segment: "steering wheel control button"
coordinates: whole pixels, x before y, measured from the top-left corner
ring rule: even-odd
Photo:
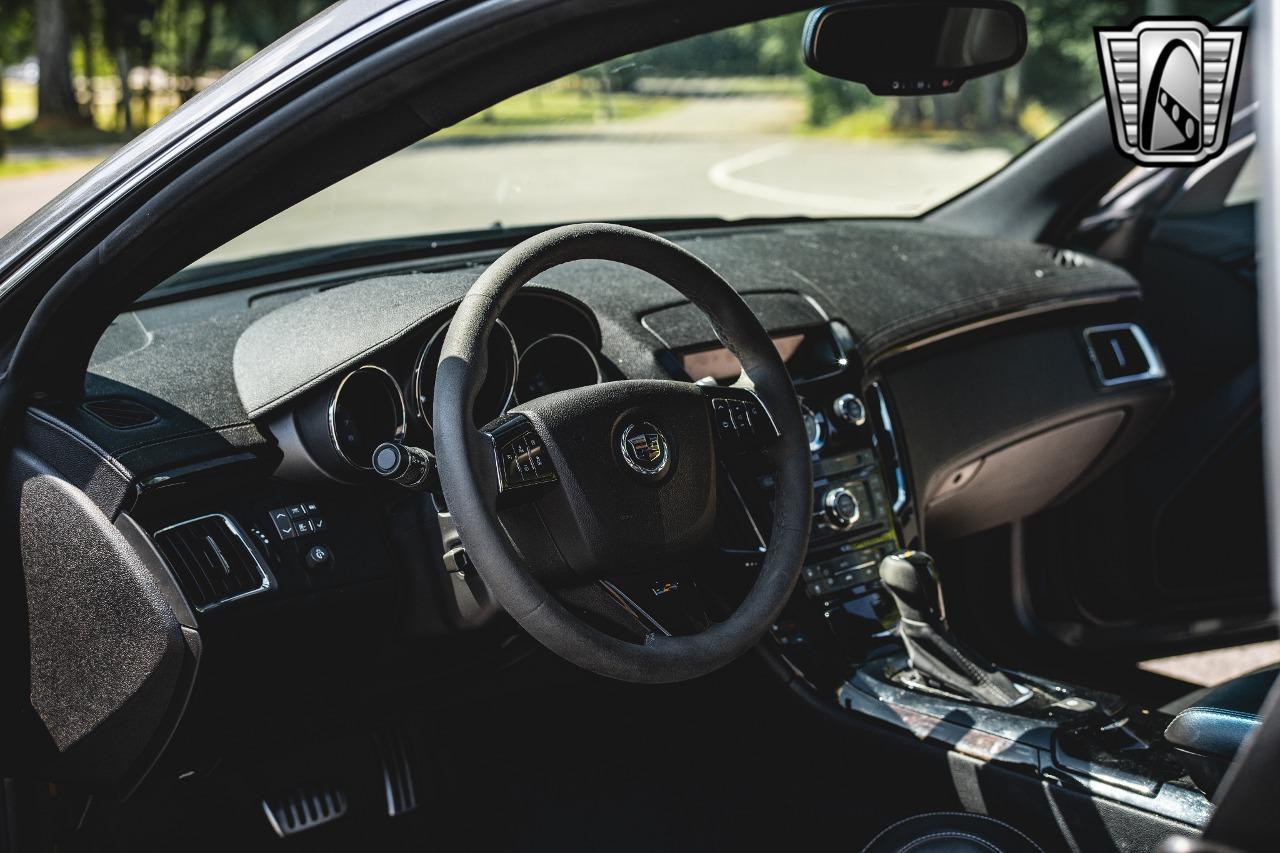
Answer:
[[[712,399],[712,407],[715,420],[717,435],[722,438],[732,437],[736,435],[736,428],[730,410],[728,400],[720,398]]]
[[[305,556],[305,562],[309,569],[314,570],[322,569],[331,567],[333,563],[333,555],[331,550],[327,546],[321,545],[313,545],[307,552]]]
[[[707,391],[715,433],[720,447],[731,452],[741,452],[758,450],[777,436],[773,423],[759,400],[748,389],[708,387]]]
[[[665,433],[651,421],[639,421],[628,424],[621,432],[619,448],[623,460],[630,469],[643,477],[656,480],[664,475],[669,469],[671,461],[671,446]]]
[[[499,478],[499,493],[506,492],[517,488],[554,482],[557,478],[544,444],[522,415],[515,415],[508,418],[487,433],[494,446]]]

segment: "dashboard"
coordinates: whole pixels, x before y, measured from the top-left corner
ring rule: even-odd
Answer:
[[[286,717],[302,705],[340,701],[335,684],[362,696],[361,684],[394,696],[434,678],[505,671],[530,652],[466,561],[465,549],[439,496],[389,483],[371,469],[373,448],[388,440],[431,452],[435,366],[452,312],[493,255],[410,260],[400,269],[338,271],[300,281],[277,281],[136,309],[118,318],[97,346],[81,399],[49,399],[27,411],[22,442],[58,469],[141,548],[153,543],[157,572],[177,579],[167,589],[206,649],[188,715],[193,741],[173,747],[176,754],[199,757],[229,738],[248,737],[262,721],[227,710],[251,700]],[[784,356],[804,412],[814,475],[810,546],[801,581],[773,634],[806,678],[837,677],[895,617],[874,573],[880,556],[898,547],[922,547],[930,537],[959,537],[1035,512],[1104,469],[1147,430],[1171,394],[1154,352],[1139,377],[1108,376],[1107,351],[1128,350],[1139,290],[1130,275],[1100,260],[1060,267],[1048,246],[974,238],[915,222],[816,222],[714,229],[671,235],[733,283]],[[477,428],[545,393],[623,378],[727,383],[738,368],[698,309],[649,275],[612,263],[585,261],[547,270],[516,294],[490,336],[486,377],[472,415]],[[771,460],[766,454],[721,460],[714,539],[681,566],[659,567],[611,590],[655,630],[689,631],[690,595],[730,608],[755,576],[772,516]],[[536,504],[504,514],[503,524],[537,526]]]

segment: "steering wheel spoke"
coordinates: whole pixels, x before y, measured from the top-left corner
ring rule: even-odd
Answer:
[[[559,481],[545,442],[524,414],[511,414],[502,417],[485,426],[482,431],[492,446],[499,506],[509,506],[530,501],[539,496]]]
[[[717,450],[722,455],[737,455],[762,451],[774,443],[779,436],[775,423],[760,398],[750,389],[740,386],[700,386],[707,404]]]

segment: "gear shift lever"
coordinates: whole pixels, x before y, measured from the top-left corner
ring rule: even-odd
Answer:
[[[983,658],[963,647],[949,632],[942,621],[939,591],[932,558],[920,551],[905,551],[885,557],[879,567],[881,584],[894,598],[901,616],[900,633],[914,670],[950,690],[976,702],[998,706],[1010,706],[1025,697],[1008,677]]]

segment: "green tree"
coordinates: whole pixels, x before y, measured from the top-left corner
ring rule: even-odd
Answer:
[[[3,114],[5,98],[3,69],[28,55],[32,47],[32,15],[30,0],[5,0],[0,5],[0,115]],[[7,139],[3,122],[0,120],[0,159],[7,153]]]
[[[66,0],[35,0],[35,49],[40,72],[37,100],[38,104],[37,121],[44,125],[68,125],[82,122],[72,83],[70,69],[70,18]]]

